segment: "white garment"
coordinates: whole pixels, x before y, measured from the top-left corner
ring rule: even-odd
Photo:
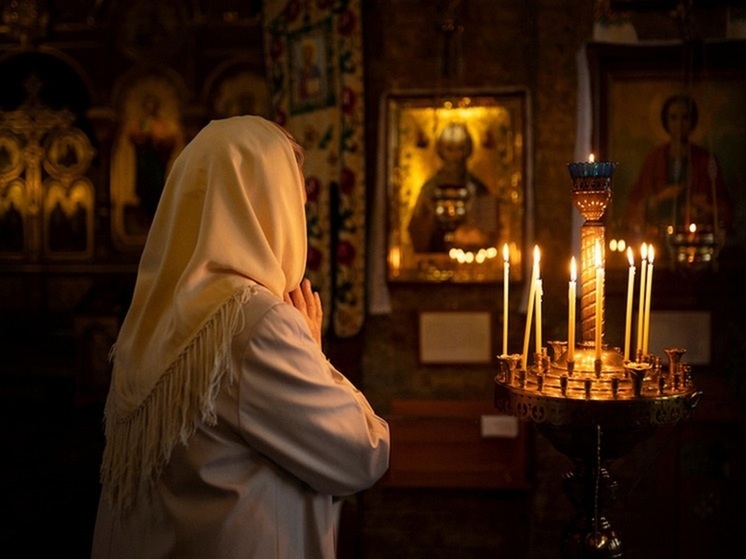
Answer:
[[[116,519],[106,500],[102,498],[94,537],[93,558],[134,558],[224,559],[241,558],[276,559],[331,558],[335,556],[335,526],[333,496],[344,496],[363,490],[377,481],[388,468],[389,436],[387,423],[375,414],[361,392],[330,365],[311,336],[300,312],[259,285],[253,287],[243,310],[243,327],[231,343],[231,363],[236,383],[225,377],[216,401],[217,423],[213,426],[201,421],[186,446],[178,443],[151,493],[143,481],[133,510]]]

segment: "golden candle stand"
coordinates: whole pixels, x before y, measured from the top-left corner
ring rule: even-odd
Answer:
[[[519,354],[498,356],[499,369],[495,379],[494,402],[498,411],[535,424],[538,431],[560,452],[572,460],[575,469],[563,476],[564,491],[575,508],[576,516],[564,529],[561,539],[561,557],[566,558],[623,558],[623,545],[619,534],[612,526],[607,516],[618,494],[618,485],[609,472],[614,460],[630,452],[633,447],[653,434],[659,426],[676,423],[691,416],[702,394],[695,389],[689,365],[682,360],[686,350],[682,348],[666,348],[667,364],[660,357],[638,350],[634,360],[626,360],[620,350],[603,344],[600,352],[596,352],[595,333],[597,304],[593,281],[592,248],[598,241],[603,246],[604,228],[600,221],[611,194],[610,184],[614,163],[570,163],[573,201],[586,220],[581,234],[582,288],[580,320],[583,340],[573,352],[573,361],[568,362],[567,342],[557,341],[548,342],[552,349],[551,356],[543,346],[529,367]]]

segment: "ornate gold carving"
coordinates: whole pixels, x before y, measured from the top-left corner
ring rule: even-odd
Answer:
[[[37,260],[42,256],[53,258],[85,258],[92,255],[93,231],[94,189],[86,175],[95,153],[85,133],[72,126],[76,116],[69,110],[54,110],[40,103],[38,96],[42,83],[33,75],[25,84],[28,94],[26,101],[15,110],[0,113],[0,223],[2,223],[4,240],[0,253]]]

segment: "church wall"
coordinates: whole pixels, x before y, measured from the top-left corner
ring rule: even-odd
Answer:
[[[451,87],[480,88],[527,87],[531,96],[533,227],[528,230],[529,241],[541,246],[546,339],[565,339],[567,268],[576,226],[566,164],[575,160],[578,76],[575,56],[584,43],[594,39],[593,2],[501,2],[499,11],[491,1],[459,3],[457,23],[463,25],[458,76],[442,77],[439,51],[448,3],[392,2],[382,0],[366,3],[366,82],[369,162],[379,157],[380,97],[388,91],[430,89],[437,92]],[[485,555],[540,558],[557,556],[560,530],[574,515],[561,486],[562,474],[570,470],[571,462],[528,426],[526,455],[505,457],[506,463],[524,459],[531,490],[390,488],[385,485],[364,495],[364,535],[373,544],[366,557],[409,556],[442,556],[480,556],[459,535],[479,546]],[[363,346],[362,379],[366,392],[377,407],[387,413],[398,399],[424,401],[490,399],[495,366],[426,365],[418,360],[418,317],[426,311],[488,311],[494,314],[493,333],[498,349],[501,331],[502,290],[500,284],[398,283],[389,283],[391,312],[368,316],[362,338],[353,347]],[[618,463],[614,471],[623,487],[635,489],[619,498],[615,520],[631,557],[696,556],[699,540],[689,519],[704,497],[674,477],[688,465],[681,450],[705,442],[664,429]],[[697,288],[708,292],[712,284],[683,281],[670,275],[658,285],[661,308],[711,308],[720,317],[719,304],[696,297]],[[742,430],[714,410],[738,407],[717,383],[701,416],[716,432],[720,424],[729,434],[719,441],[729,449],[732,466],[743,458],[734,439]],[[668,41],[680,39],[680,27],[670,12],[643,9],[630,15],[640,40]],[[518,285],[511,289],[510,306],[514,326],[509,333],[509,348],[521,352],[526,292]],[[726,29],[723,10],[696,14],[699,33],[708,38],[723,38]],[[609,296],[609,322],[623,320],[623,289],[617,285]],[[744,484],[733,477],[716,490],[721,496]],[[473,516],[443,513],[443,509],[463,510],[464,498],[475,512]],[[700,535],[718,523],[714,516],[702,521]],[[369,183],[375,186],[380,168],[370,164]],[[729,385],[743,402],[743,387],[737,380]],[[728,286],[734,272],[721,270],[720,281]],[[721,501],[720,515],[738,506]],[[728,301],[734,290],[725,287],[722,302]],[[392,422],[393,433],[407,426]],[[731,370],[722,374],[726,379],[738,374]],[[715,356],[718,363],[728,362],[729,358]],[[459,457],[443,457],[458,465]]]

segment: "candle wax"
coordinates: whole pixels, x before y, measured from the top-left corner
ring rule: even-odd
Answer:
[[[503,248],[504,264],[504,276],[503,281],[504,285],[503,294],[503,340],[502,355],[508,355],[508,341],[509,297],[509,255],[508,246],[506,243]]]
[[[571,260],[571,279],[569,283],[568,294],[568,339],[567,362],[574,362],[575,336],[576,304],[576,265],[574,256]]]

